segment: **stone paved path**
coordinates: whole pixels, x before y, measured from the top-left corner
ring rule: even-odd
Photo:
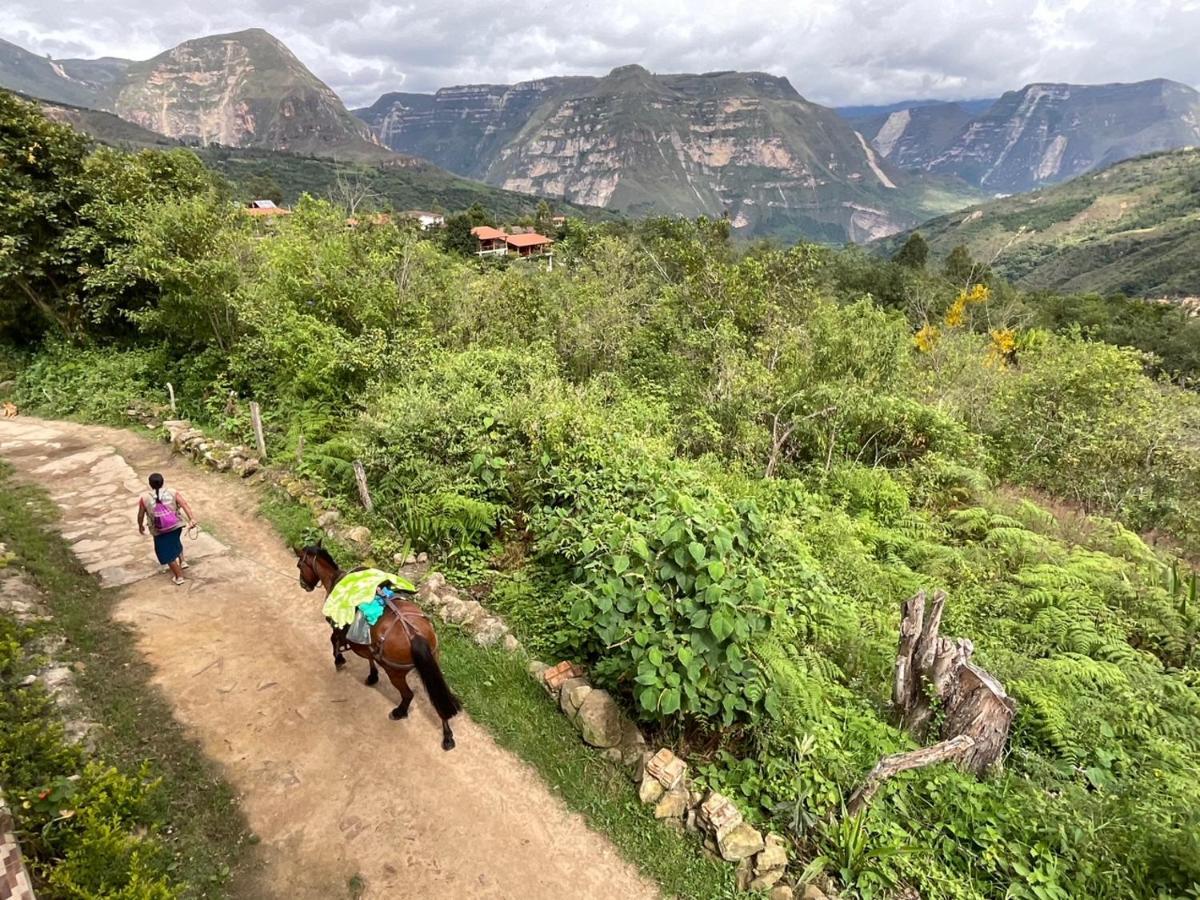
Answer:
[[[233,477],[205,472],[170,454],[169,447],[121,430],[21,418],[0,420],[0,456],[47,489],[62,512],[60,528],[83,564],[106,585],[122,591],[116,615],[135,629],[140,650],[154,668],[156,681],[191,734],[224,769],[260,842],[263,871],[255,895],[316,900],[349,896],[352,877],[362,880],[365,898],[519,898],[531,900],[656,897],[656,889],[545,787],[532,769],[502,749],[465,714],[454,720],[458,749],[441,751],[439,724],[419,686],[410,719],[396,723],[386,717],[396,700],[389,685],[364,688],[365,664],[357,660],[336,674],[329,658],[328,631],[320,614],[321,594],[306,594],[297,583],[294,557],[257,514],[257,489]],[[151,471],[163,471],[168,485],[185,493],[208,533],[184,546],[192,565],[186,586],[175,588],[154,560],[150,541],[136,532],[136,498]]]

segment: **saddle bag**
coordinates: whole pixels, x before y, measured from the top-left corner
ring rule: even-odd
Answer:
[[[361,610],[356,610],[355,620],[348,626],[346,633],[346,639],[352,643],[362,645],[370,645],[372,641],[371,632],[371,627],[367,619],[363,614]]]

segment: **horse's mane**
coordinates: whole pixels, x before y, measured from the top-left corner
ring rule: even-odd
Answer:
[[[305,553],[311,553],[319,559],[324,561],[336,570],[338,570],[339,566],[329,552],[323,546],[317,545],[309,545],[304,548]]]

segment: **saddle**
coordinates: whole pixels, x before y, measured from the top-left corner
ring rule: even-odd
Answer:
[[[403,610],[392,599],[398,595],[387,586],[380,586],[374,602],[357,607],[355,619],[347,628],[344,635],[345,644],[342,649],[352,649],[350,645],[371,646],[372,656],[379,665],[395,670],[408,670],[414,667],[413,663],[401,664],[387,658],[382,651],[392,630],[399,622],[410,642],[416,634],[415,626],[409,619],[415,617],[423,617],[419,612]],[[377,642],[372,640],[372,626],[381,618],[385,608],[393,612],[393,617],[381,634]],[[372,607],[377,607],[377,613]]]

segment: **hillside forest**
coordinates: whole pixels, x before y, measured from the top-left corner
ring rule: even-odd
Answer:
[[[472,584],[540,659],[578,659],[660,742],[688,755],[702,779],[794,843],[800,863],[835,880],[847,898],[1196,898],[1200,893],[1200,620],[1192,562],[1200,551],[1200,414],[1197,328],[1172,307],[1111,298],[1020,291],[958,249],[937,265],[914,237],[890,260],[810,245],[731,244],[726,221],[662,219],[594,224],[568,218],[550,272],[542,262],[483,263],[444,237],[401,224],[347,227],[345,210],[311,196],[268,224],[240,214],[225,182],[185,148],[127,153],[98,147],[19,100],[0,94],[0,359],[23,410],[121,423],[128,408],[161,400],[169,380],[185,414],[211,431],[249,441],[248,399],[262,403],[270,442],[307,477],[375,536],[380,561],[407,547],[430,552],[459,583]],[[893,719],[890,696],[902,601],[922,589],[948,592],[944,633],[966,637],[1018,705],[1004,764],[980,779],[944,764],[891,779],[861,815],[846,815],[845,801],[880,757],[918,745]],[[377,508],[357,513],[351,460],[364,460]]]

